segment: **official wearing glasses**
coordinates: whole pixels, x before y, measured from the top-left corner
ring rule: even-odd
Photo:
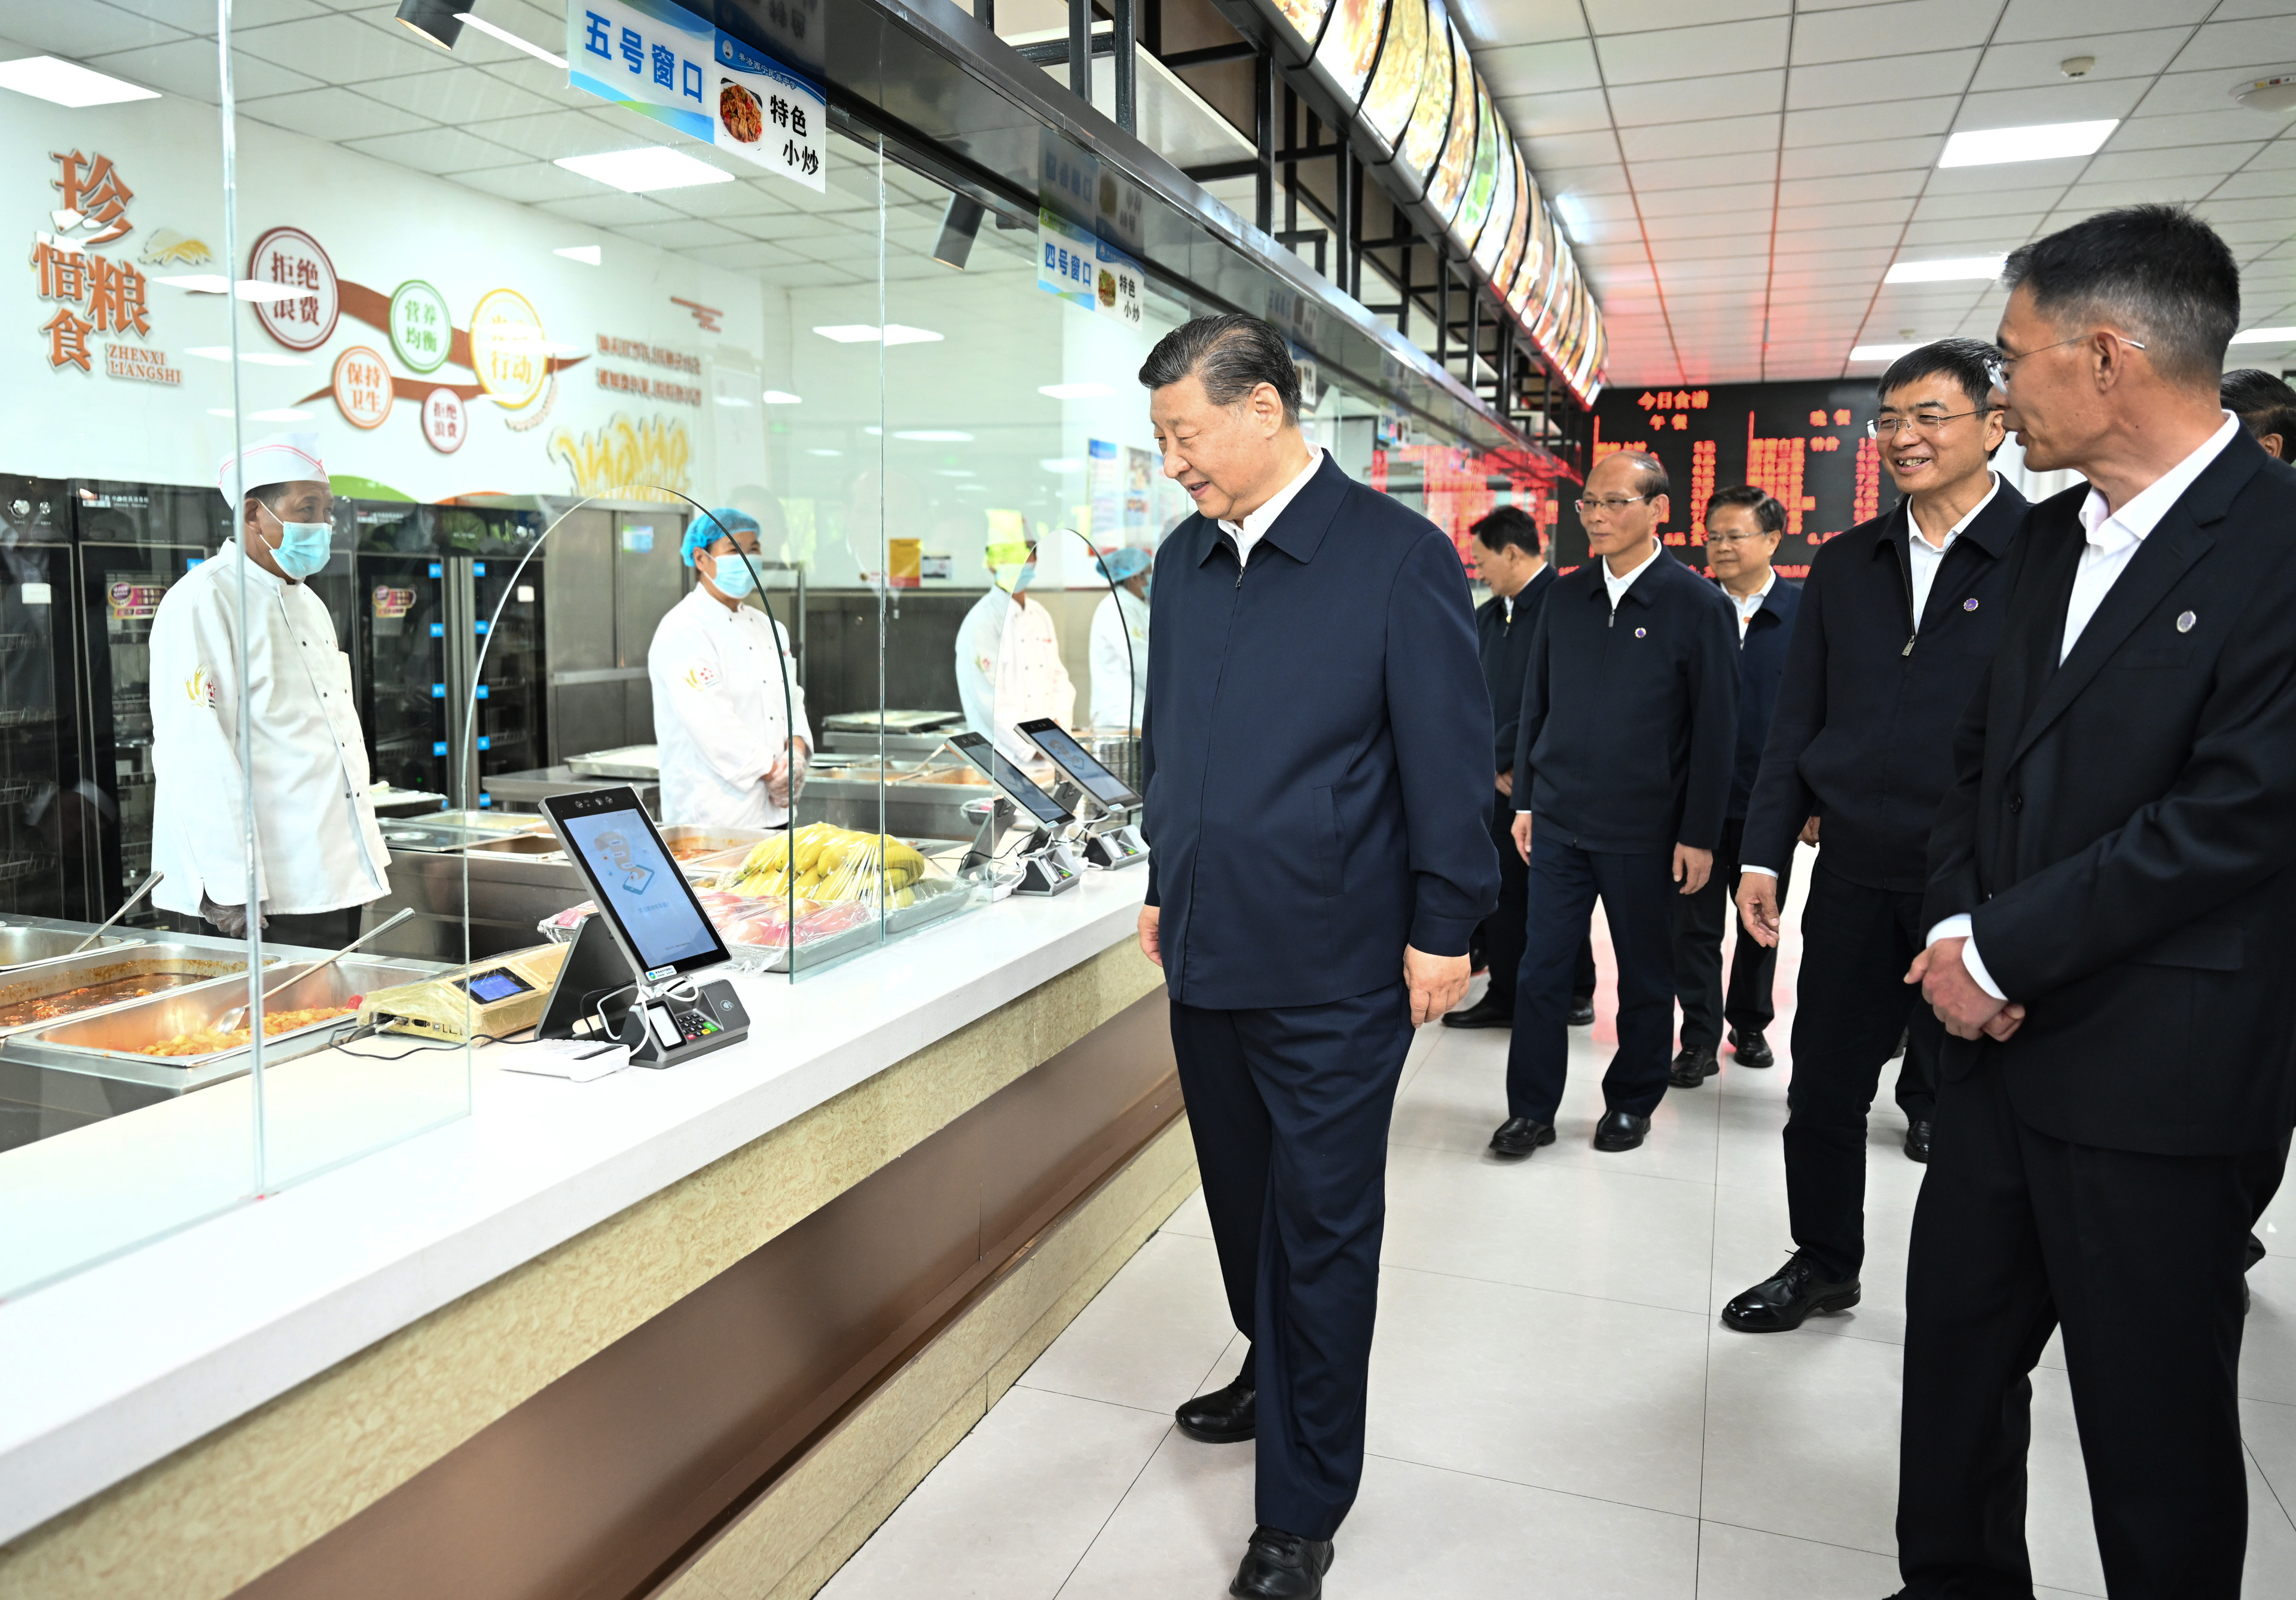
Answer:
[[[1904,504],[1821,545],[1811,565],[1745,827],[1739,912],[1757,939],[1775,945],[1784,880],[1798,835],[1821,845],[1806,905],[1784,1154],[1794,1254],[1778,1272],[1727,1303],[1722,1320],[1740,1332],[1790,1331],[1811,1315],[1855,1306],[1861,1293],[1867,1113],[1885,1063],[1901,1036],[1908,1041],[1895,1095],[1908,1120],[1906,1153],[1927,1160],[1942,1026],[1907,990],[1903,972],[1924,940],[1920,906],[1931,823],[1952,775],[1952,732],[1983,677],[2002,623],[2010,555],[2030,508],[1988,465],[2005,434],[1988,371],[1989,346],[1948,339],[1907,353],[1882,375],[1874,437]]]
[[[1731,792],[1738,682],[1737,631],[1733,605],[1710,584],[1666,553],[1654,536],[1669,513],[1667,471],[1654,455],[1620,450],[1595,465],[1578,508],[1593,560],[1553,584],[1534,643],[1515,749],[1513,842],[1529,867],[1528,943],[1520,971],[1507,1074],[1508,1116],[1489,1142],[1501,1155],[1525,1156],[1556,1138],[1554,1121],[1567,1076],[1567,1026],[1573,980],[1595,900],[1602,899],[1618,965],[1618,1049],[1603,1079],[1604,1112],[1594,1133],[1596,1150],[1619,1153],[1640,1146],[1667,1087],[1674,990],[1672,938],[1676,894],[1695,895],[1708,879]]]

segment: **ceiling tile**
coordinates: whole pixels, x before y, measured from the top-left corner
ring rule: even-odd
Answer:
[[[2276,123],[2285,124],[2285,115],[2252,111],[2238,105],[2232,94],[2251,79],[2254,74],[2219,70],[2169,72],[2154,82],[2136,109],[2144,117],[2235,110],[2267,128]]]
[[[2296,136],[2284,135],[2265,148],[2249,165],[2248,170],[2296,166]]]
[[[1581,91],[1498,100],[1498,107],[1519,140],[1605,129],[1610,127],[1610,112],[1606,97],[1599,88]]]
[[[1652,252],[1659,261],[1661,274],[1678,265],[1703,260],[1767,258],[1769,220],[1767,211],[1740,218],[1706,217],[1697,219],[1708,226],[1699,230],[1652,240]]]
[[[215,105],[220,102],[217,47],[210,39],[188,38],[177,41],[82,58],[87,66],[174,95]],[[240,97],[257,98],[321,86],[319,79],[263,61],[245,60],[234,62],[234,91]]]
[[[1781,233],[1889,222],[1900,225],[1910,218],[1913,204],[1911,198],[1890,198],[1819,205],[1778,208],[1777,229]]]
[[[1614,119],[1619,126],[1682,123],[1775,111],[1781,106],[1786,74],[1781,70],[1680,79],[1665,83],[1618,86],[1609,92]]]
[[[1949,129],[1960,100],[1957,95],[1884,100],[1866,103],[1789,111],[1785,117],[1784,144],[1791,149],[1836,144],[1942,135]]]
[[[108,0],[111,6],[188,33],[212,35],[217,17],[217,7],[208,0]],[[12,29],[6,30],[11,37],[22,37]],[[93,5],[80,8],[93,11]]]
[[[2204,176],[2221,178],[2237,169],[2263,148],[2261,142],[2245,144],[2221,144],[2204,146],[2179,146],[2156,150],[2106,151],[2091,159],[2083,181],[2112,181]]]
[[[2105,31],[2161,26],[2174,23],[2196,24],[2214,10],[2213,0],[2010,0],[1994,39],[1998,43],[2048,39],[2080,39]]]
[[[1968,94],[1953,125],[1956,129],[1980,129],[2127,117],[2133,111],[2148,87],[2148,80],[2141,79],[2062,80],[2053,86],[1977,92]]]
[[[545,161],[529,161],[520,165],[457,173],[451,180],[463,186],[528,205],[551,201],[586,198],[596,193],[595,183]]]
[[[2082,182],[2072,186],[2059,203],[2064,207],[2096,209],[2151,203],[2194,203],[2204,198],[2218,180],[2204,176],[2184,176],[2110,182]],[[2260,203],[2284,205],[2278,201]]]
[[[440,175],[498,167],[522,165],[522,152],[458,128],[434,127],[364,139],[345,141],[343,147],[424,173]]]
[[[2226,197],[2220,199],[2210,199],[2198,208],[2212,222],[2251,222],[2278,226],[2284,230],[2291,228],[2292,209],[2284,199],[2275,197]],[[2078,196],[2069,196],[2067,203],[2100,203],[2093,200],[2083,200]],[[2112,200],[2102,203],[2122,204],[2134,202]]]
[[[246,118],[326,141],[336,142],[409,131],[432,126],[424,118],[340,88],[329,87],[240,102],[240,112]]]
[[[2296,65],[2296,32],[2286,15],[2234,21],[2211,21],[2202,26],[2177,56],[2173,65],[2179,72],[2218,69],[2246,73],[2279,66]]]
[[[1921,193],[1928,174],[1919,170],[1853,176],[1795,179],[1780,184],[1778,203],[1784,206],[1847,203],[1868,200],[1915,198]]]
[[[95,53],[182,41],[189,32],[138,13],[86,0],[64,5],[53,0],[0,0],[0,36],[36,49],[81,61]],[[209,7],[206,25],[212,30],[214,12]]]
[[[696,218],[684,218],[676,220],[620,226],[616,232],[665,250],[684,250],[704,245],[750,243],[740,234],[712,222]]]
[[[2149,101],[2139,105],[2139,113],[2116,129],[2104,148],[2109,152],[2249,141],[2274,136],[2296,121],[2296,111],[2270,117],[2226,103],[2224,109],[2168,114],[2148,114]]]
[[[1841,62],[1795,68],[1787,89],[1787,103],[1790,110],[1873,104],[1877,76],[1884,76],[1894,98],[1959,94],[1966,86],[1981,53],[1974,48],[1898,54],[1882,65],[1866,62]]]
[[[1660,217],[1721,213],[1759,214],[1767,218],[1772,201],[1773,185],[1767,184],[1697,187],[1664,191],[1639,196],[1639,211],[1645,222]]]
[[[1637,193],[1648,194],[1670,190],[1724,185],[1759,184],[1764,186],[1765,199],[1776,173],[1777,157],[1774,151],[1739,153],[1690,156],[1677,159],[1637,160],[1630,164],[1630,176]]]
[[[1790,25],[1786,17],[1771,17],[1704,26],[1672,25],[1661,31],[1610,35],[1596,40],[1603,75],[1610,86],[1672,80],[1724,73],[1750,72],[1774,66],[1784,57]]]
[[[1491,47],[1585,37],[1587,25],[1577,0],[1450,0],[1447,9],[1481,62],[1483,51]]]
[[[1775,111],[1749,116],[1723,118],[1692,123],[1636,127],[1620,130],[1620,144],[1629,160],[1652,160],[1678,156],[1693,152],[1703,156],[1757,151],[1774,151],[1778,147],[1782,119]]]
[[[1853,259],[1861,249],[1876,252],[1883,267],[1891,257],[1905,226],[1895,222],[1844,226],[1830,237],[1823,229],[1800,230],[1790,234],[1781,231],[1775,247],[1778,255],[1806,251],[1834,254],[1839,259]]]
[[[2259,168],[2235,173],[2225,180],[2211,194],[2210,200],[2296,197],[2296,166],[2274,168]],[[2296,228],[2296,205],[2291,205],[2292,228]]]
[[[1912,171],[1925,175],[1943,149],[1943,135],[1929,135],[1921,137],[1866,141],[1788,149],[1783,152],[1781,176],[1789,179],[1859,176]]]
[[[1970,255],[2012,250],[2027,240],[2032,228],[2030,217],[2004,218],[1964,218],[1918,219],[1908,225],[1904,236],[1903,253],[1928,256]]]
[[[1597,34],[1609,34],[1670,29],[1678,26],[1718,23],[1767,17],[1784,17],[1792,8],[1790,0],[1587,0],[1587,12]]]
[[[1590,41],[1582,38],[1552,43],[1519,45],[1485,50],[1477,54],[1476,62],[1494,98],[1537,95],[1601,87],[1603,80]]]
[[[437,49],[416,38],[409,29],[376,28],[348,15],[334,14],[233,32],[234,53],[338,83],[438,70],[445,59]],[[484,38],[472,29],[472,38]]]
[[[1914,216],[1915,223],[1979,223],[1992,228],[2021,225],[2045,214],[2057,203],[2068,185],[2060,184],[2025,189],[1991,191],[1961,194],[1926,193],[1917,204]]]
[[[2191,35],[2189,28],[2169,28],[2122,33],[2085,35],[2078,38],[2008,45],[1997,44],[1987,51],[1972,87],[1980,91],[2054,86],[2068,82],[2060,63],[2072,55],[2094,55],[2095,67],[2079,82],[2085,85],[2127,78],[2150,78],[2165,70]]]
[[[1617,163],[1620,160],[1615,135],[1607,128],[1597,131],[1525,139],[1525,157],[1542,180],[1568,172]]]
[[[593,183],[591,195],[543,203],[539,209],[568,220],[608,228],[677,218],[659,202],[644,196],[615,193]]]
[[[571,92],[562,88],[556,98],[531,92],[494,74],[473,68],[459,68],[389,78],[361,90],[366,96],[439,123],[457,125],[545,114],[562,109]]]
[[[487,124],[484,137],[532,157],[554,160],[566,156],[594,153],[630,148],[639,142],[586,111],[570,110]]]
[[[1844,11],[1819,12],[1796,18],[1792,60],[1795,66],[1890,57],[1904,50],[1932,51],[1985,45],[2000,10],[2000,0],[1897,0]]]
[[[1927,196],[2001,194],[2043,188],[2074,181],[2086,169],[2089,158],[2080,157],[1933,170],[1925,193]]]
[[[734,270],[779,267],[791,265],[800,259],[787,251],[763,242],[745,241],[738,243],[707,246],[686,252],[709,264]]]

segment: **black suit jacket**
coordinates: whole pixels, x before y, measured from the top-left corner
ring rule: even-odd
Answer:
[[[1505,603],[1496,595],[1476,610],[1478,652],[1495,722],[1494,775],[1513,767],[1523,691],[1537,622],[1546,595],[1556,579],[1552,565],[1543,567],[1515,597],[1511,618]]]
[[[1516,744],[1513,806],[1580,850],[1620,853],[1670,852],[1677,842],[1708,850],[1718,842],[1732,784],[1739,666],[1734,610],[1717,587],[1661,548],[1629,587],[1613,615],[1599,558],[1556,579],[1540,613]]]
[[[2039,1131],[2083,1145],[2173,1154],[2230,1153],[2275,1143],[2296,1117],[2296,472],[2238,433],[2140,544],[2062,665],[2057,662],[2070,587],[2085,545],[2079,487],[2037,507],[2015,556],[2004,634],[1985,684],[1954,735],[1955,775],[1931,841],[1925,924],[1967,912],[1982,961],[2003,991],[2029,1008],[2021,1030],[2006,1043],[1952,1041],[1942,1065],[1948,1079],[1967,1073],[1982,1050],[1997,1054],[2017,1114]]]
[[[1183,521],[1160,549],[1142,742],[1149,904],[1161,906],[1160,946],[1168,994],[1174,1002],[1217,1010],[1301,1006],[1348,998],[1400,982],[1406,942],[1431,955],[1459,956],[1498,896],[1498,866],[1490,830],[1492,727],[1477,661],[1470,592],[1456,547],[1426,519],[1349,479],[1329,456],[1238,567],[1234,542],[1201,514]]]
[[[1780,576],[1748,624],[1741,644],[1734,766],[1727,816],[1744,819],[1777,701],[1783,672],[1800,602],[1800,587]]]
[[[1821,850],[1828,871],[1864,887],[1911,894],[1922,891],[1927,881],[1926,846],[1939,803],[1950,780],[1952,733],[1978,687],[1999,637],[2007,592],[2007,560],[2031,507],[2006,482],[1944,554],[1915,636],[1911,615],[1910,514],[1903,505],[1824,543],[1812,562],[1747,816],[1741,860],[1779,871],[1791,865],[1796,837],[1811,815],[1823,817]]]

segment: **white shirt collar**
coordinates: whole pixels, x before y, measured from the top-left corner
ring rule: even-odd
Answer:
[[[1750,596],[1741,598],[1732,594],[1725,587],[1723,592],[1736,605],[1742,619],[1750,617],[1759,610],[1777,581],[1777,573],[1773,567],[1764,584]]]
[[[1942,542],[1932,547],[1923,535],[1911,512],[1910,500],[1906,504],[1909,532],[1909,544],[1916,553],[1940,557],[1955,540],[1972,523],[1998,494],[2002,480],[1998,474],[1988,472],[1989,487],[1985,496],[1967,513],[1948,529]]]
[[[1298,476],[1243,519],[1241,525],[1223,519],[1217,525],[1235,541],[1239,561],[1247,561],[1252,549],[1320,469],[1324,455],[1321,447],[1310,445],[1308,465]]]
[[[2111,512],[2101,491],[2092,486],[2079,513],[2089,545],[2102,552],[2112,552],[2143,540],[2233,439],[2241,427],[2237,417],[2226,411],[2222,426],[2202,445],[2115,512]]]
[[[1622,578],[1614,576],[1606,559],[1598,557],[1611,606],[1614,611],[1634,582],[1648,570],[1652,560],[1661,554],[1661,547],[1654,537],[1644,560]]]

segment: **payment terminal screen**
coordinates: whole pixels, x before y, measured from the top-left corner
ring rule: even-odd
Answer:
[[[1071,821],[1070,814],[1021,770],[995,749],[988,740],[976,734],[959,734],[950,741],[1012,797],[1042,823],[1052,826]]]
[[[1054,722],[1047,719],[1021,725],[1021,731],[1038,744],[1062,771],[1074,779],[1104,806],[1121,807],[1136,804],[1140,798],[1122,780],[1084,750],[1078,743]]]
[[[466,991],[480,1003],[488,1004],[509,998],[521,993],[531,992],[531,987],[508,972],[497,970],[472,976],[465,983]]]
[[[600,887],[599,909],[618,923],[648,971],[718,949],[717,938],[674,866],[660,849],[643,815],[633,811],[609,811],[562,817],[562,825]]]

